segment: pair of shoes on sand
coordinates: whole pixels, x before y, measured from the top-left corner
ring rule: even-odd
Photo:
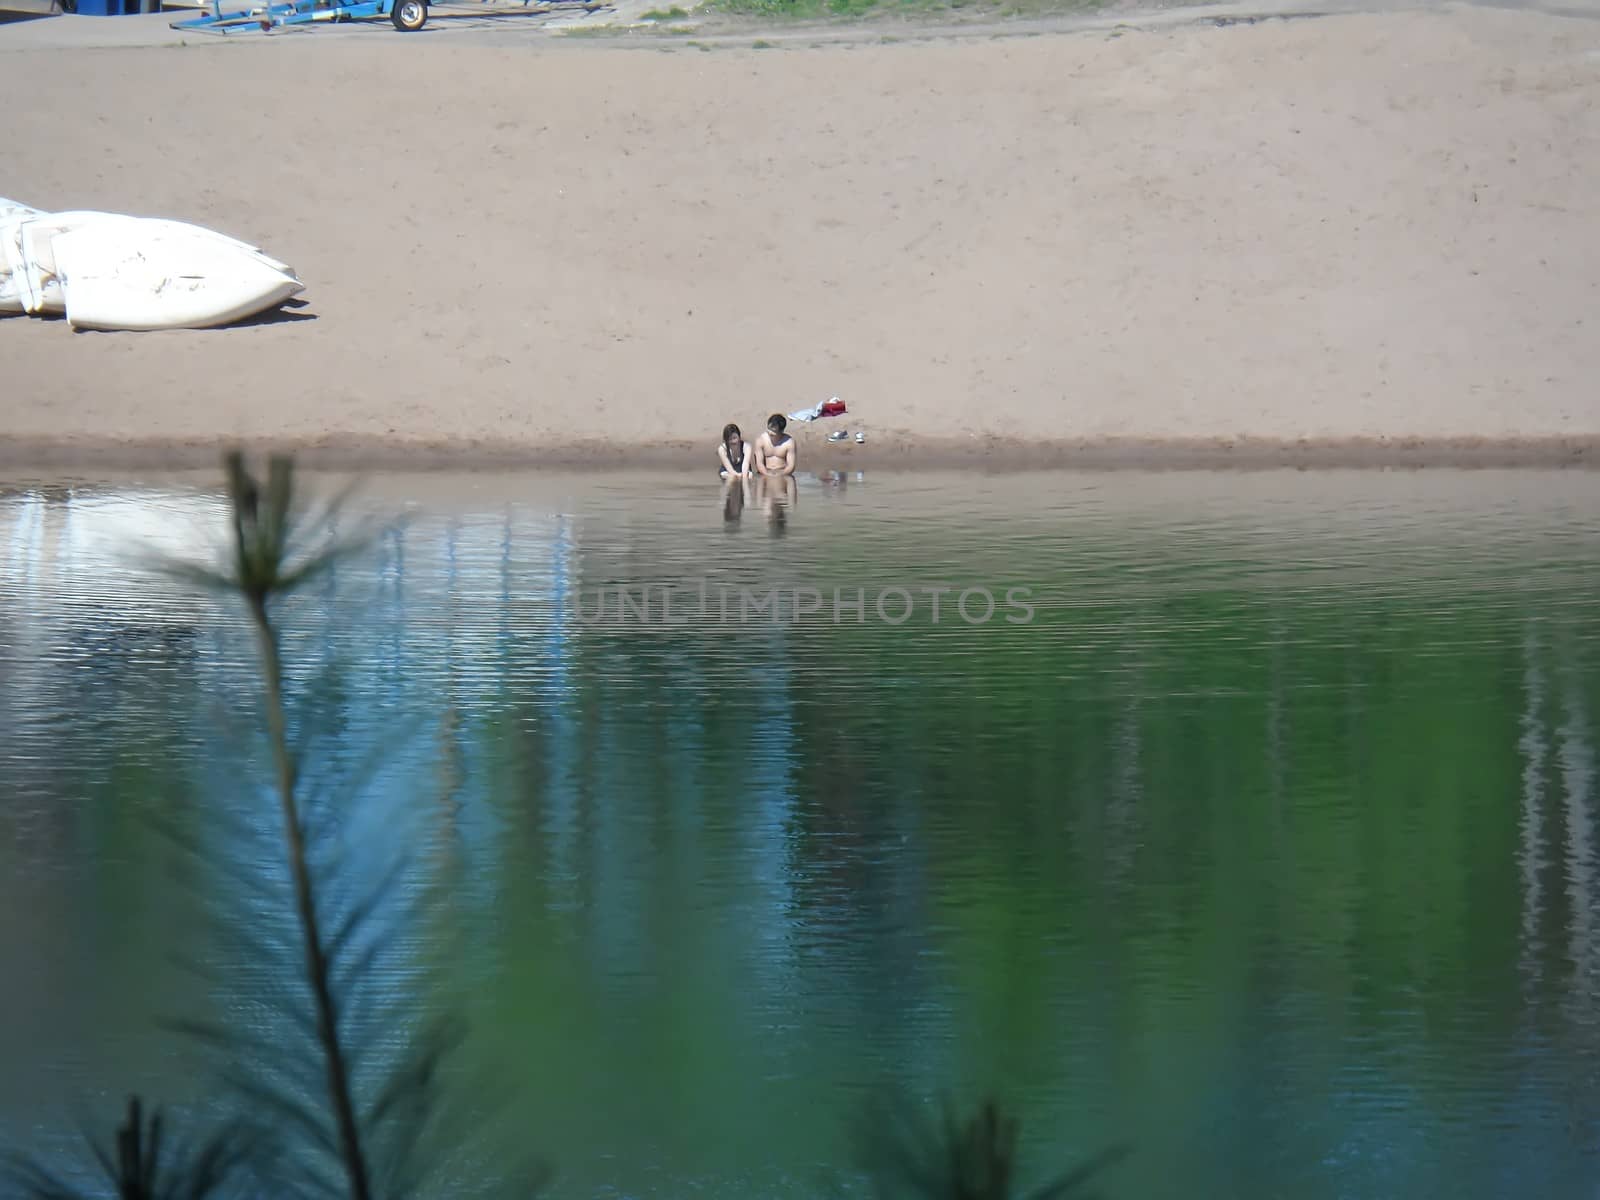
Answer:
[[[850,436],[849,431],[840,430],[829,434],[827,440],[830,442],[840,442],[848,440]],[[865,433],[858,431],[855,435],[855,440],[857,444],[863,444],[865,441]]]

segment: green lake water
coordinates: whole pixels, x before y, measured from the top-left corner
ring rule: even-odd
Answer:
[[[1118,1142],[1133,1150],[1103,1181],[1109,1197],[1589,1197],[1600,1187],[1600,872],[1595,753],[1600,721],[1600,473],[1434,471],[867,475],[800,479],[791,502],[732,504],[701,476],[419,475],[370,479],[359,505],[411,518],[283,607],[291,691],[306,702],[309,786],[363,780],[362,803],[391,814],[351,828],[352,870],[372,869],[402,830],[448,903],[370,975],[373,989],[398,999],[430,964],[463,994],[473,1030],[465,1055],[512,1081],[515,1137],[553,1161],[556,1197],[804,1197],[847,1158],[863,1101],[888,1089],[909,1098],[1002,1096],[1023,1120],[1024,1168],[1041,1175]],[[239,610],[151,575],[123,553],[139,540],[190,550],[223,527],[215,478],[8,484],[0,502],[0,1136],[53,1153],[79,1104],[105,1114],[130,1089],[181,1100],[204,1092],[185,1048],[157,1019],[222,1002],[170,958],[185,949],[248,982],[261,967],[244,946],[200,940],[198,907],[277,870],[269,771],[251,722],[257,677]],[[174,880],[162,820],[195,838],[216,870],[202,886]]]

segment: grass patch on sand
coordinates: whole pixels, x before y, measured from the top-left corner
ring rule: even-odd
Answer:
[[[688,17],[689,13],[681,7],[674,6],[666,10],[652,9],[642,14],[639,20],[653,22],[683,19]]]

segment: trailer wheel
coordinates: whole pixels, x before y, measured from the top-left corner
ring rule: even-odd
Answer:
[[[390,14],[394,28],[402,32],[414,32],[422,29],[427,22],[427,0],[396,0]]]

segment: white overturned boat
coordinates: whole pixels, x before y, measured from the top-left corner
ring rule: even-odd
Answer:
[[[148,330],[214,327],[253,316],[282,304],[305,288],[291,268],[247,244],[202,227],[176,221],[91,211],[45,213],[0,197],[0,315],[64,316],[73,328],[96,330]]]

